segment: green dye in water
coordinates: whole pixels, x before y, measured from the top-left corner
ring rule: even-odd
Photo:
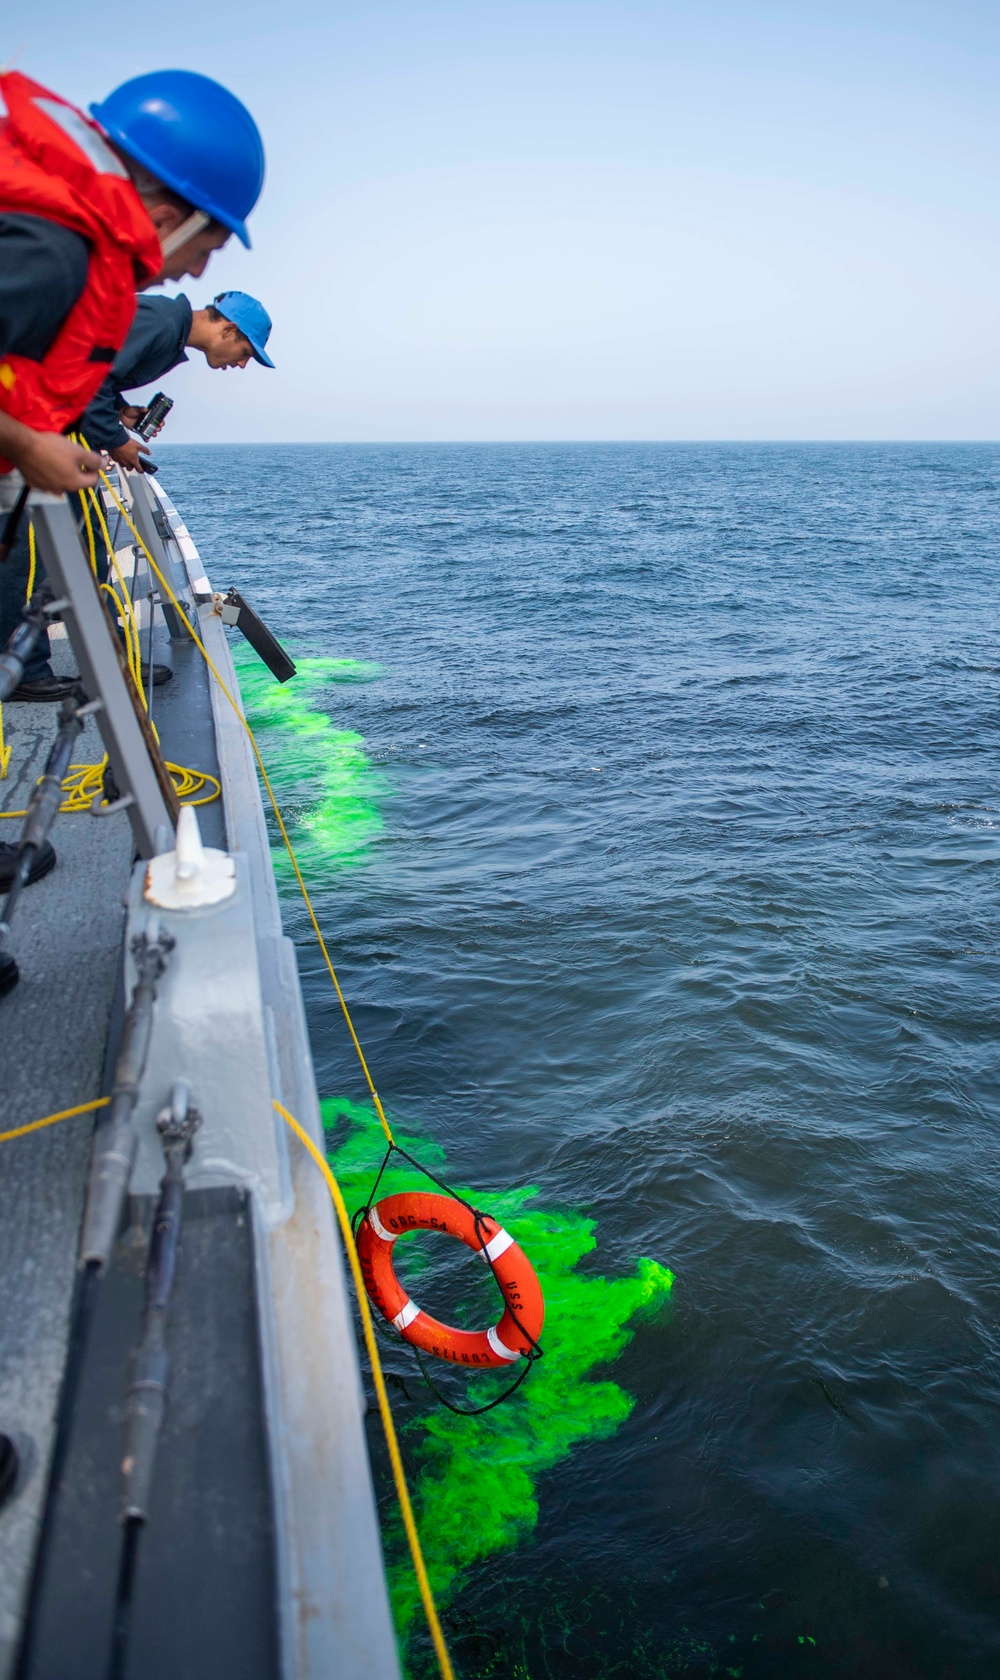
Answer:
[[[418,1473],[411,1487],[430,1579],[440,1606],[454,1594],[470,1566],[518,1544],[537,1523],[537,1477],[564,1459],[580,1441],[610,1436],[630,1414],[635,1400],[611,1380],[588,1380],[592,1369],[617,1357],[630,1339],[634,1320],[665,1306],[673,1280],[671,1272],[653,1259],[640,1259],[632,1276],[614,1280],[575,1272],[579,1261],[596,1247],[595,1222],[579,1212],[531,1207],[539,1192],[532,1186],[498,1192],[453,1188],[498,1218],[524,1248],[538,1274],[545,1299],[544,1357],[510,1401],[481,1417],[461,1417],[440,1408],[419,1420]],[[342,1099],[326,1099],[322,1105],[324,1124],[334,1141],[329,1158],[351,1211],[364,1204],[385,1151],[385,1138],[371,1108]],[[387,1532],[390,1583],[397,1628],[404,1643],[420,1616],[419,1598],[398,1521],[389,1521]],[[404,1163],[387,1171],[378,1195],[428,1187],[426,1179]],[[445,1178],[443,1150],[422,1138],[398,1136],[400,1145]],[[482,1403],[510,1382],[509,1372],[476,1376],[468,1404]]]
[[[546,1304],[543,1358],[507,1404],[475,1419],[436,1408],[406,1429],[418,1468],[411,1487],[429,1573],[439,1607],[453,1597],[470,1567],[523,1541],[538,1520],[537,1479],[585,1440],[607,1438],[628,1418],[635,1401],[615,1382],[590,1378],[593,1369],[616,1358],[630,1339],[636,1318],[661,1310],[669,1298],[673,1274],[657,1261],[640,1258],[631,1277],[612,1279],[576,1273],[579,1262],[596,1247],[595,1222],[577,1211],[531,1207],[539,1192],[531,1186],[498,1192],[459,1190],[501,1220],[527,1252],[541,1282]],[[263,744],[265,762],[307,879],[319,883],[334,869],[362,864],[383,826],[376,799],[388,789],[363,750],[362,736],[337,728],[317,698],[329,685],[372,681],[380,667],[351,659],[297,658],[298,674],[288,685],[277,685],[251,652],[236,643],[233,650],[248,720]],[[384,1135],[370,1107],[333,1097],[322,1102],[325,1127],[339,1139],[328,1156],[352,1211],[363,1204],[384,1153]],[[388,1568],[396,1624],[402,1646],[420,1625],[421,1607],[400,1521],[395,1511],[386,1524]],[[399,1136],[402,1146],[444,1177],[444,1153],[424,1138]],[[404,1164],[388,1171],[379,1194],[427,1186],[426,1179]],[[511,1380],[509,1372],[476,1377],[471,1403],[484,1402]],[[285,887],[292,872],[279,839],[273,848],[276,871]]]
[[[355,731],[338,729],[317,698],[332,684],[372,682],[381,672],[377,665],[351,659],[297,658],[297,675],[288,684],[278,685],[249,649],[234,642],[233,652],[248,721],[261,742],[265,764],[307,880],[320,884],[333,868],[355,866],[363,862],[383,826],[375,798],[388,790],[363,749],[363,737]],[[282,881],[293,874],[281,840],[274,848],[274,866]]]

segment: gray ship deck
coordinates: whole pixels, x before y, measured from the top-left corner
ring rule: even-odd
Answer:
[[[246,1128],[215,1133],[189,1176],[177,1287],[170,1318],[172,1370],[168,1416],[157,1463],[153,1511],[143,1543],[127,1673],[148,1680],[177,1676],[394,1677],[398,1676],[363,1431],[363,1403],[341,1257],[325,1188],[304,1151],[269,1122],[254,1119],[248,1099]],[[133,845],[124,812],[99,822],[84,814],[60,816],[53,835],[59,866],[22,896],[10,946],[22,970],[21,984],[0,1004],[5,1052],[0,1108],[2,1131],[106,1091],[128,987],[123,947]],[[12,1673],[36,1545],[66,1350],[81,1218],[94,1121],[86,1115],[4,1146],[0,1193],[0,1427],[14,1438],[22,1460],[17,1494],[0,1512],[0,1680]],[[139,1334],[142,1269],[150,1212],[162,1164],[151,1119],[163,1099],[162,1069],[154,1056],[129,1216],[102,1291],[74,1417],[64,1483],[47,1538],[25,1677],[105,1676],[120,1536],[116,1507],[128,1360]],[[218,1092],[239,1091],[242,1063],[264,1069],[268,1088],[318,1137],[318,1107],[293,950],[283,936],[255,772],[244,732],[190,642],[169,642],[159,626],[156,652],[176,670],[173,682],[155,692],[155,715],[165,758],[220,775],[224,798],[199,810],[204,842],[234,853],[249,881],[261,1027],[254,1045],[226,1043],[224,1008],[217,1043],[204,1034],[176,1076],[189,1076],[209,1133]],[[0,788],[0,809],[22,808],[54,736],[57,708],[18,704],[4,708],[12,765]],[[200,629],[228,681],[236,684],[221,623],[202,607]],[[102,745],[91,720],[73,758],[98,762]],[[75,664],[65,633],[56,628],[54,664],[64,670]],[[197,1001],[210,1027],[214,999]],[[19,824],[6,822],[0,838],[16,839]]]
[[[12,943],[23,978],[2,1004],[3,1078],[0,1088],[0,1130],[91,1099],[101,1091],[109,1029],[121,959],[124,919],[123,890],[131,868],[132,839],[123,813],[102,823],[78,817],[59,819],[55,839],[59,862],[54,872],[25,892]],[[69,1309],[94,1117],[86,1115],[6,1145],[0,1175],[0,1273],[8,1284],[0,1294],[0,1420],[18,1447],[22,1462],[19,1494],[0,1517],[0,1672],[7,1673],[18,1634],[25,1583],[39,1518],[66,1345]],[[0,810],[22,810],[52,743],[58,707],[20,704],[5,707],[5,731],[12,753],[7,779],[0,783]],[[103,749],[92,721],[78,746],[77,762],[99,762]],[[57,626],[52,660],[57,668],[72,669],[72,654]],[[20,824],[6,820],[0,839],[16,840]]]

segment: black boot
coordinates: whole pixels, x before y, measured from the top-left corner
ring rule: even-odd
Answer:
[[[6,953],[0,952],[0,997],[4,996],[17,985],[19,978],[19,973],[17,965],[13,957]]]
[[[56,854],[53,847],[48,841],[44,841],[36,854],[27,878],[27,884],[29,885],[49,874],[56,864]],[[9,888],[14,875],[18,846],[5,842],[0,842],[0,892],[4,892]]]
[[[173,671],[171,667],[165,664],[153,662],[152,671],[152,679],[154,687],[163,685],[172,679]],[[141,667],[141,671],[144,687],[149,687],[150,667],[144,662]]]
[[[52,702],[59,702],[75,693],[79,681],[78,677],[59,677],[50,675],[22,683],[16,687],[9,698],[13,701],[27,701],[39,703]]]
[[[13,1492],[17,1481],[19,1464],[17,1451],[10,1437],[0,1433],[0,1508],[5,1504]]]

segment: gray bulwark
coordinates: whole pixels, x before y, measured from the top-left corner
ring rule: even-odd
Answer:
[[[306,1680],[399,1680],[364,1433],[360,1379],[344,1266],[325,1185],[314,1164],[270,1109],[270,1097],[278,1097],[321,1144],[319,1110],[294,951],[284,937],[253,758],[245,732],[225,696],[183,657],[176,659],[170,704],[158,720],[166,758],[192,762],[171,739],[171,714],[189,743],[205,736],[185,708],[211,717],[225,809],[225,843],[236,858],[237,893],[213,924],[228,931],[219,948],[205,934],[211,913],[167,912],[179,948],[156,1025],[139,1111],[140,1155],[132,1190],[139,1206],[154,1191],[159,1161],[150,1128],[169,1079],[185,1077],[205,1118],[193,1161],[190,1196],[219,1196],[229,1187],[245,1196],[253,1233],[250,1255],[256,1283],[257,1341],[272,1517],[281,1674]],[[59,1262],[45,1300],[58,1329],[43,1351],[29,1341],[12,1347],[23,1376],[44,1350],[45,1382],[34,1420],[37,1459],[48,1452],[59,1352],[64,1345],[73,1241],[82,1192],[82,1141],[69,1171],[45,1187],[61,1209]],[[173,570],[183,565],[198,597],[199,632],[231,694],[239,696],[222,622],[213,613],[198,553],[176,512],[156,485]],[[13,1533],[37,1521],[40,1469],[0,1518],[0,1567],[10,1636],[26,1572]],[[117,938],[127,865],[95,909]],[[130,921],[136,926],[145,913],[141,865],[130,889]],[[58,1573],[45,1590],[48,1626],[59,1621]],[[85,825],[105,838],[112,824],[60,818],[56,844],[73,825]],[[32,1245],[22,1221],[22,1246],[9,1255],[7,1278],[13,1278]],[[207,1263],[197,1283],[202,1291],[225,1285]],[[225,986],[221,953],[240,973],[238,986]],[[70,1459],[87,1462],[87,1439],[74,1440]],[[45,1196],[37,1177],[24,1179],[24,1195]],[[55,1538],[72,1533],[72,1501],[67,1493],[67,1516]],[[0,1368],[9,1340],[0,1303]],[[204,839],[221,844],[220,824],[208,820]],[[38,1093],[32,1113],[56,1106]],[[78,878],[75,891],[87,897],[91,884]],[[49,1008],[58,1011],[58,985]]]

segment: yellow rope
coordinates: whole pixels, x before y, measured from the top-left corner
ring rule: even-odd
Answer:
[[[343,1195],[328,1162],[302,1126],[282,1104],[275,1100],[273,1106],[299,1139],[323,1174],[335,1208],[350,1266],[361,1316],[365,1341],[372,1369],[381,1418],[406,1534],[423,1607],[442,1676],[447,1680],[453,1680],[454,1673],[437,1612],[415,1521],[397,1436],[391,1410],[360,1264]]]
[[[374,1105],[388,1143],[394,1140],[334,968],[307,888],[254,734],[239,705],[223,679],[200,637],[194,629],[169,583],[157,565],[106,475],[102,473],[101,477],[137,542],[141,547],[165,595],[177,610],[212,674],[247,734],[284,844],[288,853],[309,918],[337,996]]]
[[[88,541],[91,568],[97,577],[96,543],[90,513],[92,505],[100,524],[108,560],[116,575],[121,594],[107,581],[99,586],[110,595],[116,604],[117,616],[121,617],[130,671],[136,686],[146,705],[141,673],[141,652],[140,635],[133,604],[117,559],[99,500],[94,489],[79,492]]]
[[[122,624],[129,668],[146,711],[148,706],[142,678],[140,629],[127,585],[113,547],[106,519],[95,489],[80,493],[91,568],[97,576],[97,550],[90,505],[96,515],[109,559],[117,578],[119,590],[108,581],[98,586],[111,597]],[[99,763],[88,765],[72,764],[63,784],[64,802],[59,806],[60,813],[72,814],[90,809],[102,786],[107,757]],[[197,806],[206,804],[221,796],[220,782],[211,774],[168,763],[165,767],[173,780],[180,801]],[[36,573],[36,541],[33,523],[29,523],[29,576],[26,599],[31,601]],[[4,741],[2,704],[0,704],[0,780],[6,779],[12,750]],[[25,818],[26,810],[0,812],[0,820]],[[158,742],[159,737],[154,724],[153,731]]]
[[[87,531],[90,562],[92,570],[96,577],[96,547],[89,512],[87,500],[83,489],[79,493],[82,515]],[[76,434],[71,434],[73,441],[79,441]]]
[[[99,584],[100,591],[108,594],[114,603],[117,617],[121,619],[126,651],[126,656],[133,679],[146,705],[141,676],[140,656],[135,644],[135,632],[131,614],[127,610],[113,585],[108,582]]]
[[[89,810],[102,786],[107,759],[99,763],[71,765],[62,785],[64,799],[59,808],[61,813],[72,814]],[[171,777],[181,803],[198,806],[210,803],[220,796],[221,790],[219,780],[207,772],[200,772],[168,762],[164,765]],[[0,820],[23,818],[27,814],[26,810],[0,812]]]
[[[28,530],[29,556],[29,574],[26,595],[26,602],[30,601],[33,592],[36,569],[36,543],[33,522],[29,521]],[[13,748],[5,743],[3,720],[3,706],[0,702],[0,781],[7,778]]]
[[[34,589],[37,561],[35,532],[33,522],[29,520],[28,532],[29,552],[29,574],[26,595],[26,604],[30,602]]]
[[[66,1119],[107,1106],[111,1100],[107,1095],[47,1116],[0,1134],[0,1143],[12,1140],[49,1126]]]

